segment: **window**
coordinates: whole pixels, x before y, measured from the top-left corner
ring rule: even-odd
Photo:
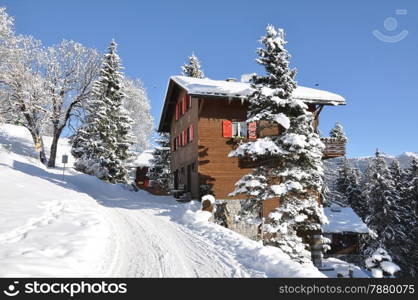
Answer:
[[[223,129],[223,137],[230,138],[235,138],[239,137],[241,138],[256,139],[257,137],[257,127],[256,122],[252,122],[248,123],[244,122],[232,122],[228,120],[224,120],[222,125]]]
[[[232,137],[242,137],[247,138],[247,123],[245,122],[232,122]]]
[[[188,143],[193,141],[194,137],[194,126],[192,123],[187,129],[187,141]]]
[[[180,116],[180,110],[179,103],[177,103],[175,107],[175,117],[176,121],[179,120]]]

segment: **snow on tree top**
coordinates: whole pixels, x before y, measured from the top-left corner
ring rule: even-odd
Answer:
[[[324,207],[324,212],[328,219],[329,223],[322,226],[324,233],[339,233],[346,232],[365,233],[365,234],[370,232],[367,226],[353,210],[351,207],[343,207],[333,203],[331,207]]]
[[[133,163],[133,166],[138,167],[150,167],[151,165],[151,161],[153,158],[153,150],[146,150],[137,156]]]
[[[195,95],[204,95],[221,96],[237,98],[245,98],[253,92],[251,85],[247,82],[239,82],[218,80],[214,80],[207,78],[197,78],[181,76],[172,76],[171,79],[183,88],[190,94]],[[343,105],[346,103],[344,98],[337,94],[331,92],[300,86],[298,86],[293,93],[293,98],[306,102],[330,105]]]

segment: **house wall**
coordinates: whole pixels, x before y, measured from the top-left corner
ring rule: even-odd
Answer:
[[[192,98],[192,106],[188,109],[184,115],[180,116],[179,120],[175,120],[175,112],[171,117],[170,133],[172,150],[173,150],[174,140],[182,131],[192,124],[195,126],[194,133],[194,137],[193,141],[179,148],[174,152],[172,154],[171,168],[173,172],[177,170],[179,174],[178,178],[179,180],[179,184],[183,184],[187,185],[187,166],[194,164],[195,168],[192,168],[191,179],[191,194],[193,199],[198,199],[199,195],[199,188],[197,168],[198,148],[198,141],[199,137],[198,130],[198,98]],[[177,97],[177,102],[182,100],[186,92],[180,88]],[[184,172],[181,171],[183,168]]]
[[[240,166],[238,158],[234,157],[228,157],[228,154],[232,151],[234,146],[231,142],[231,138],[223,138],[223,120],[238,121],[245,121],[246,117],[247,105],[238,100],[229,101],[221,98],[201,98],[199,101],[199,120],[198,133],[199,137],[198,156],[199,163],[198,168],[200,184],[210,184],[217,199],[235,199],[244,198],[244,196],[236,197],[230,197],[227,195],[235,189],[235,183],[244,175],[250,172],[251,169]]]

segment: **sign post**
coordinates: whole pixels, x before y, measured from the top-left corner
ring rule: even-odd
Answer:
[[[62,163],[64,164],[63,171],[63,179],[64,181],[65,168],[65,164],[68,163],[68,155],[64,154],[63,156],[62,154]]]

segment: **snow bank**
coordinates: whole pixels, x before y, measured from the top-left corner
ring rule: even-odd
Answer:
[[[264,246],[259,242],[254,241],[247,238],[226,228],[210,222],[202,216],[202,211],[195,209],[199,204],[193,202],[185,207],[185,212],[182,219],[184,224],[194,231],[197,231],[199,235],[203,236],[211,240],[218,247],[220,251],[233,255],[235,259],[248,268],[253,269],[268,277],[327,277],[312,265],[312,263],[301,265],[293,261],[277,247]],[[206,213],[204,216],[207,217]]]
[[[44,277],[51,276],[88,276],[92,271],[100,268],[110,230],[104,216],[96,202],[85,194],[78,192],[67,185],[62,179],[61,169],[53,173],[38,162],[29,133],[26,128],[10,125],[1,125],[0,130],[0,264],[0,276],[15,277],[38,276]],[[59,153],[67,150],[64,141]]]

